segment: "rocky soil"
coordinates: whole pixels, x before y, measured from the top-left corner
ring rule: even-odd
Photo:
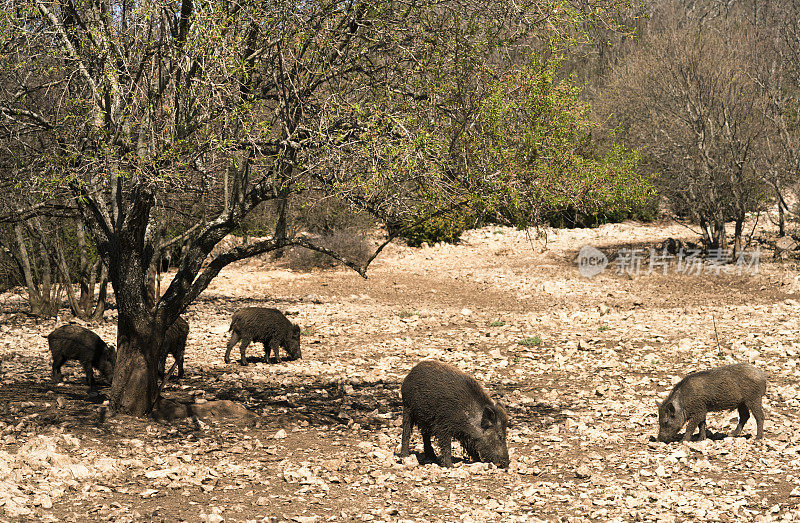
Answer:
[[[223,416],[168,423],[102,415],[102,398],[89,400],[79,365],[64,366],[65,384],[52,386],[46,334],[66,320],[37,322],[22,313],[25,301],[16,293],[0,294],[0,520],[75,521],[586,521],[763,521],[800,519],[800,287],[795,264],[762,253],[758,273],[705,267],[698,275],[679,272],[673,265],[649,273],[617,270],[615,255],[656,245],[669,237],[691,239],[691,232],[677,225],[624,223],[588,230],[548,231],[546,236],[495,227],[469,232],[461,244],[412,249],[394,244],[376,260],[367,280],[343,269],[300,273],[276,267],[265,258],[227,268],[186,314],[190,323],[185,379],[167,384],[165,396],[181,401],[234,400],[258,415],[255,419]],[[411,367],[423,358],[439,358],[475,375],[509,410],[510,469],[457,459],[454,469],[418,464],[423,445],[417,432],[411,442],[418,454],[400,460],[400,382]],[[736,426],[737,412],[709,414],[708,424],[715,437],[702,442],[662,444],[652,441],[657,425],[656,404],[687,371],[747,360],[769,373],[764,441],[753,441],[755,422],[749,421],[741,438],[725,437]],[[275,306],[303,327],[303,360],[264,363],[261,344],[250,345],[248,367],[222,363],[231,312],[248,305]],[[579,274],[575,258],[583,245],[596,246],[613,260],[604,272],[588,280]],[[113,309],[103,324],[92,327],[109,343],[116,335]]]

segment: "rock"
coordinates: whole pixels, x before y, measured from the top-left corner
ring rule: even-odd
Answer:
[[[775,247],[776,251],[792,251],[798,249],[798,244],[791,236],[785,236],[778,239],[775,243]]]

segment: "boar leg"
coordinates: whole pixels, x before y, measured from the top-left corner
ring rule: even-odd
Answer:
[[[763,429],[764,415],[761,403],[761,397],[756,401],[754,401],[747,405],[752,413],[756,420],[757,426],[757,433],[755,439],[759,439],[763,438]]]
[[[738,437],[742,431],[744,426],[750,417],[750,413],[745,403],[738,406],[739,420],[737,426],[731,435],[734,437]]]
[[[90,394],[95,390],[95,385],[92,365],[90,360],[89,362],[83,363],[84,372],[85,371],[89,388]]]
[[[246,357],[246,349],[252,341],[249,337],[244,337],[241,345],[240,346],[240,364],[244,366],[248,365]]]
[[[698,441],[702,441],[706,439],[707,435],[706,420],[704,417],[703,419],[698,425],[699,436]]]
[[[57,357],[59,356],[54,356],[53,360],[52,371],[52,377],[53,383],[59,383],[62,381],[63,377],[60,370],[64,362],[63,358]]]
[[[453,467],[452,458],[452,449],[451,445],[452,441],[450,436],[446,436],[440,441],[441,457],[442,455],[441,464],[444,467]]]
[[[280,360],[279,353],[280,343],[276,338],[271,338],[268,343],[265,343],[265,361],[268,361],[272,363],[278,363]]]
[[[691,438],[698,426],[705,418],[700,419],[693,417],[688,420],[686,427],[686,431],[682,439],[683,442],[687,442],[691,440]]]
[[[426,431],[422,431],[423,440],[424,448],[424,452],[427,459],[434,462],[436,461],[436,456],[431,443],[431,437],[430,432]]]
[[[403,414],[402,425],[403,429],[402,436],[401,451],[400,456],[403,458],[409,456],[410,450],[410,441],[412,430],[412,424],[410,416],[404,408]]]
[[[225,363],[228,364],[230,363],[230,355],[232,350],[235,345],[239,342],[240,338],[236,331],[233,331],[231,338],[227,344],[227,348],[224,359]]]

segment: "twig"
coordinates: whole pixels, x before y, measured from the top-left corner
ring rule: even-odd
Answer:
[[[677,217],[673,215],[668,218],[673,221],[675,223],[689,230],[693,233],[699,236],[702,236],[701,232],[697,231],[693,229],[688,225],[680,221]]]
[[[721,359],[724,355],[721,349],[718,337],[717,329],[715,319],[715,318],[712,314],[712,322],[714,327],[716,343],[718,351],[720,357]]]
[[[761,211],[759,210],[757,214],[755,222],[746,243],[745,248],[748,248],[751,244],[754,237],[754,233],[760,217]],[[768,215],[769,217],[769,213],[765,213]]]
[[[163,390],[165,385],[173,373],[177,365],[178,362],[176,358],[169,370],[165,373],[162,381],[160,385],[157,393],[151,405],[149,410],[152,411],[152,410],[161,398],[161,394]]]

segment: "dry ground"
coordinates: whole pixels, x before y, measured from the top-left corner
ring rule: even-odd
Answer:
[[[547,242],[510,229],[490,228],[469,232],[461,245],[414,249],[394,245],[377,260],[366,281],[346,270],[294,273],[260,259],[226,269],[187,314],[190,324],[185,379],[166,386],[167,397],[237,400],[261,416],[254,427],[231,419],[173,423],[115,417],[101,422],[100,403],[88,401],[79,366],[65,367],[66,384],[54,388],[49,379],[50,358],[44,336],[57,324],[27,319],[19,295],[0,295],[0,510],[0,520],[227,521],[504,521],[571,520],[724,521],[800,519],[800,371],[796,365],[800,341],[800,286],[795,265],[761,261],[759,274],[643,274],[638,277],[615,274],[613,266],[592,280],[579,276],[574,256],[587,243],[609,252],[690,234],[680,226],[624,223],[590,230],[549,231]],[[425,357],[445,360],[478,377],[509,409],[511,469],[458,461],[452,470],[400,459],[400,381],[414,364]],[[768,372],[766,439],[754,443],[752,420],[741,438],[722,437],[736,425],[736,412],[709,415],[716,439],[686,444],[652,443],[657,421],[655,405],[686,372],[734,361],[750,361]],[[255,304],[279,307],[304,327],[303,360],[265,364],[260,343],[251,345],[249,367],[222,363],[229,319],[236,308]],[[116,338],[113,320],[93,328],[108,342]],[[415,433],[412,443],[421,452],[421,439]]]

